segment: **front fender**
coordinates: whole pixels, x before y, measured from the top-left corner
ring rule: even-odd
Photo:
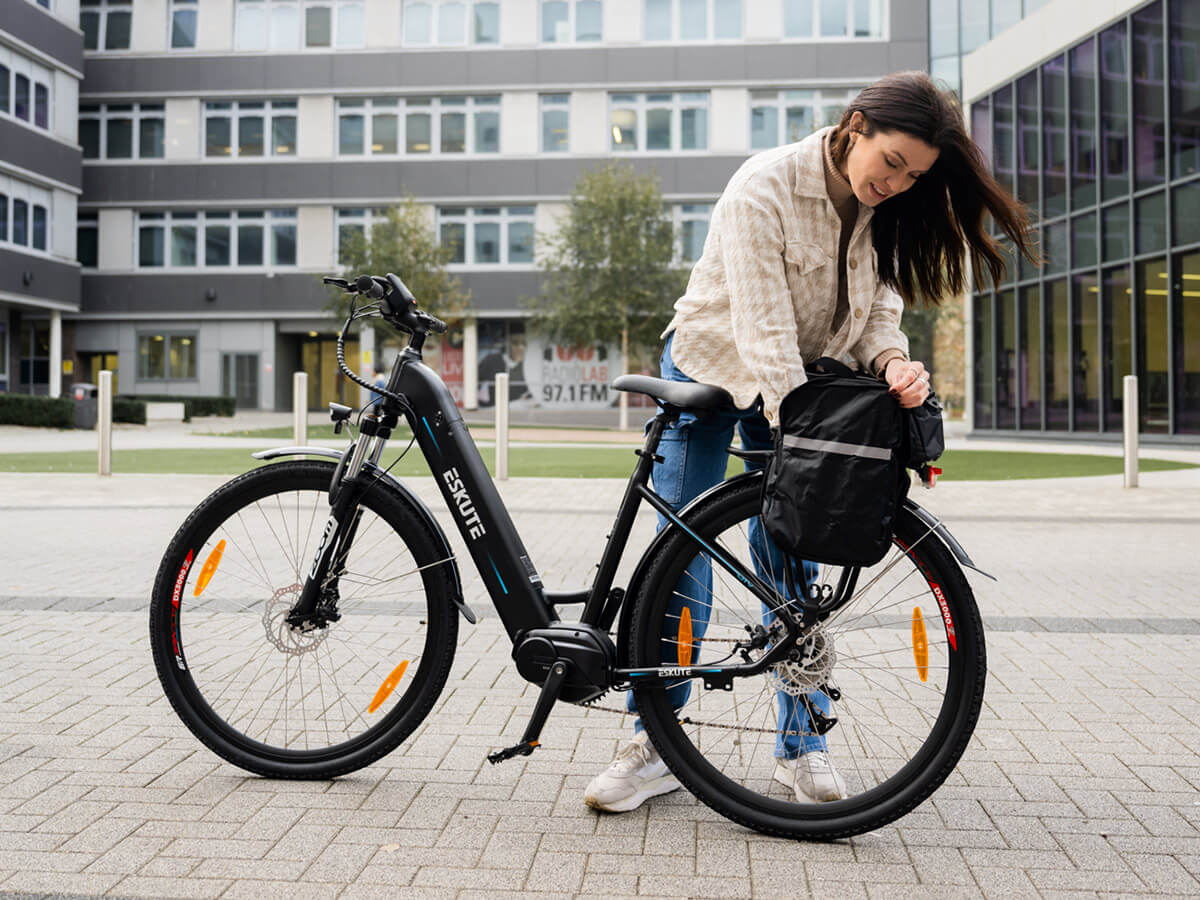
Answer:
[[[478,617],[465,601],[460,573],[452,550],[444,532],[425,503],[403,483],[386,471],[368,461],[363,466],[364,473],[384,483],[429,529],[438,545],[439,550],[449,562],[452,598],[458,610],[471,625],[477,624]],[[344,452],[328,448],[307,446],[301,447],[294,446],[269,449],[252,454],[255,459],[268,460],[293,456],[319,456],[338,461],[343,459]]]

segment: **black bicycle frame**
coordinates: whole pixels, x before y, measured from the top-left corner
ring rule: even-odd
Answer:
[[[410,345],[399,354],[386,389],[407,398],[407,409],[385,400],[385,409],[405,416],[505,627],[514,642],[523,631],[559,622],[554,603],[585,602],[580,622],[608,632],[623,602],[623,592],[612,590],[612,583],[642,499],[685,531],[719,565],[771,607],[778,604],[773,591],[759,577],[694,534],[663,499],[647,486],[662,431],[679,411],[663,411],[651,422],[643,449],[636,451],[640,458],[629,481],[590,590],[568,593],[547,592],[528,554],[448,388],[434,371],[424,364],[420,352]],[[747,674],[763,669],[788,648],[782,643],[751,666],[736,665],[720,668],[720,672]],[[618,682],[639,676],[648,680],[681,674],[680,668],[663,668],[615,671]],[[791,634],[799,628],[791,614],[780,615]],[[717,670],[702,666],[693,673],[698,676]]]

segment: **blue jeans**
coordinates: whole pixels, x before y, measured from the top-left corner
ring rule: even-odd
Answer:
[[[664,432],[658,451],[664,461],[655,465],[652,474],[654,490],[674,509],[679,509],[707,489],[724,480],[728,459],[727,450],[736,426],[745,450],[771,449],[773,445],[768,423],[757,405],[751,409],[711,413],[701,420],[691,413],[684,413]],[[689,607],[694,639],[704,637],[711,609],[712,570],[706,555],[697,555],[681,579],[668,607],[668,615],[678,619],[685,604]],[[784,692],[777,693],[779,735],[774,755],[791,759],[809,751],[826,749],[825,737],[810,733],[809,716],[802,701]],[[756,572],[768,584],[773,584],[780,596],[787,596],[781,579],[786,562],[764,530],[757,516],[749,525],[749,541]],[[668,337],[660,360],[663,379],[686,382],[694,381],[676,367],[670,354],[673,335]],[[691,695],[691,679],[667,690],[674,710],[682,710]],[[831,713],[831,702],[825,693],[814,689],[807,697],[808,703],[826,717]],[[806,560],[803,565],[805,582],[811,582],[818,568]],[[769,626],[775,617],[764,605],[762,612],[763,625]],[[637,713],[633,693],[627,693],[627,709]],[[746,471],[762,468],[764,463],[746,461]],[[668,520],[659,514],[658,529],[665,527]],[[642,728],[640,718],[635,723],[635,731]]]

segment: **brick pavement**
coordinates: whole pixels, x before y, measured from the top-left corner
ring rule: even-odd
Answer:
[[[535,756],[489,767],[482,756],[521,730],[534,697],[509,666],[507,641],[472,572],[467,581],[468,602],[488,615],[477,628],[465,627],[442,707],[407,744],[374,766],[332,783],[288,783],[250,777],[216,759],[184,730],[163,700],[146,647],[146,595],[165,541],[191,506],[222,479],[0,475],[0,884],[0,892],[169,897],[550,896],[1021,896],[1200,893],[1200,679],[1196,663],[1200,639],[1200,476],[1182,472],[1143,475],[1143,488],[1128,493],[1112,478],[997,484],[948,483],[918,498],[942,517],[996,583],[971,576],[989,631],[989,681],[984,714],[963,762],[933,799],[891,827],[852,840],[815,846],[765,838],[730,824],[680,791],[625,816],[598,816],[581,804],[582,788],[628,732],[618,716],[564,706],[555,710]],[[532,555],[551,587],[578,587],[608,526],[622,486],[617,482],[527,479],[501,486]],[[641,516],[633,542],[651,533],[652,517]],[[432,500],[433,483],[417,479],[417,491]]]

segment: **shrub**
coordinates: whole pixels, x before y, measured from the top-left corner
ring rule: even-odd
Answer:
[[[125,397],[115,397],[113,401],[113,421],[122,423],[139,424],[146,425],[146,403],[142,400]]]
[[[0,393],[0,424],[18,425],[67,429],[74,427],[74,401],[64,398],[53,398],[4,393]]]
[[[234,415],[236,400],[231,396],[190,396],[146,394],[129,395],[126,399],[148,402],[184,402],[184,420],[189,421],[195,416],[204,416],[213,415],[229,417]]]

